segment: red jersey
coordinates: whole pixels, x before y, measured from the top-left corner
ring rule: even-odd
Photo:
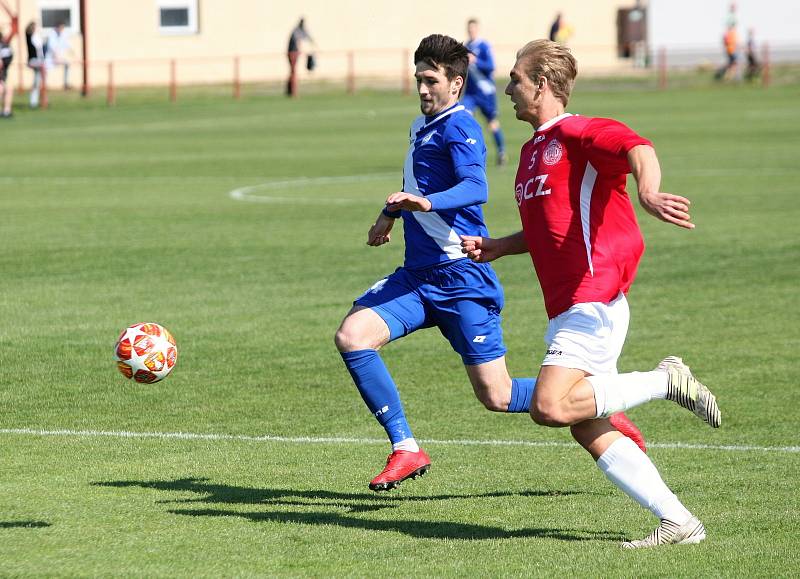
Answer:
[[[524,234],[542,289],[548,317],[553,318],[580,302],[611,302],[620,292],[627,293],[634,279],[644,244],[631,202],[625,188],[627,175],[630,171],[626,153],[635,146],[652,144],[621,123],[610,119],[583,117],[565,113],[543,124],[522,148],[515,188]]]

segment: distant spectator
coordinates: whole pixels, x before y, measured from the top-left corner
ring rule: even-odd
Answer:
[[[715,76],[716,80],[722,80],[733,77],[735,78],[738,74],[738,37],[735,25],[729,25],[723,37],[723,44],[727,61],[717,72]]]
[[[552,24],[550,30],[549,35],[549,39],[554,42],[558,36],[558,33],[561,26],[562,17],[562,13],[558,12],[556,15],[555,19]]]
[[[750,28],[748,31],[748,36],[746,46],[746,52],[747,66],[745,76],[748,81],[753,81],[759,77],[761,70],[761,65],[757,56],[757,47],[755,42],[754,29]]]
[[[69,82],[69,71],[70,65],[69,61],[72,51],[69,40],[69,31],[66,30],[64,22],[58,22],[55,27],[50,33],[47,45],[47,54],[48,66],[63,66],[64,73],[63,80],[63,85],[65,91],[71,88]]]
[[[730,2],[729,9],[726,18],[725,25],[726,29],[732,27],[736,27],[738,23],[737,18],[736,10],[737,12],[737,7],[735,2]]]
[[[35,22],[31,21],[25,29],[28,57],[28,67],[33,71],[34,75],[33,81],[31,88],[29,102],[31,108],[38,108],[43,74],[45,63],[45,47],[39,34]]]
[[[573,32],[572,28],[564,19],[563,14],[559,12],[551,26],[549,36],[550,40],[557,42],[565,46]]]
[[[0,30],[0,104],[2,104],[2,112],[0,112],[0,118],[10,118],[12,114],[13,88],[8,80],[8,73],[13,57],[13,51],[10,45],[12,34],[4,35],[2,30]]]
[[[301,18],[290,34],[287,53],[290,70],[286,91],[287,96],[295,97],[297,94],[297,77],[296,72],[298,60],[304,47],[305,42],[313,43],[313,40],[306,30],[305,25],[304,18]],[[309,69],[314,67],[309,65]]]

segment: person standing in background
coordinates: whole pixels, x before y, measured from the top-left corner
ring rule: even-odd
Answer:
[[[69,38],[69,32],[66,30],[64,21],[59,21],[54,29],[49,34],[47,46],[47,53],[48,65],[63,66],[64,73],[63,80],[63,87],[65,91],[71,88],[69,82],[69,57],[72,53]]]
[[[13,89],[8,80],[8,73],[13,57],[13,51],[10,44],[15,32],[12,27],[12,31],[5,37],[0,29],[0,105],[2,105],[2,112],[0,112],[0,118],[12,118],[12,113]]]
[[[556,41],[558,34],[559,30],[561,26],[562,13],[558,12],[556,15],[555,19],[552,24],[550,30],[548,38],[552,41]]]
[[[738,37],[735,24],[730,24],[723,36],[723,45],[727,61],[717,72],[715,76],[716,80],[724,80],[727,78],[738,78]]]
[[[749,28],[746,46],[746,52],[747,66],[745,76],[748,81],[753,81],[758,77],[761,71],[761,66],[758,60],[757,51],[754,34],[754,28]]]
[[[559,12],[551,26],[549,34],[549,39],[560,44],[565,45],[573,33],[572,27],[564,21],[563,13]]]
[[[297,63],[303,48],[303,43],[307,41],[313,44],[313,40],[306,30],[305,25],[304,18],[300,18],[298,23],[291,32],[289,40],[287,54],[290,70],[286,91],[287,96],[293,97],[297,97]]]
[[[45,47],[37,30],[36,21],[31,21],[26,27],[25,31],[28,57],[28,67],[33,71],[34,76],[29,98],[29,104],[31,108],[38,108],[45,63]]]

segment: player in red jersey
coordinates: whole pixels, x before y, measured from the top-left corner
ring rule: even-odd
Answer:
[[[538,376],[530,412],[535,423],[556,427],[570,426],[573,437],[593,456],[599,467],[613,483],[661,520],[659,527],[644,540],[624,542],[626,548],[648,547],[662,544],[697,543],[705,538],[705,528],[666,486],[652,461],[632,442],[615,430],[606,417],[654,399],[670,399],[695,413],[715,428],[722,420],[715,398],[677,357],[667,357],[653,371],[618,374],[616,366],[627,333],[629,313],[625,295],[633,282],[644,245],[632,205],[625,189],[627,173],[632,173],[637,183],[639,200],[647,212],[662,220],[687,229],[692,229],[687,198],[660,191],[661,170],[652,143],[616,120],[574,116],[564,111],[577,73],[577,63],[566,47],[547,40],[536,40],[519,50],[506,92],[511,98],[518,119],[532,124],[535,134],[522,148],[515,189],[523,230],[501,239],[462,236],[462,249],[473,261],[486,262],[511,254],[530,253],[541,286],[550,323],[545,340],[549,347]]]

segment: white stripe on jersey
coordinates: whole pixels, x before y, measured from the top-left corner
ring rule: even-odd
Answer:
[[[580,203],[581,221],[583,233],[583,237],[586,249],[590,274],[593,276],[592,248],[590,237],[591,232],[590,215],[592,193],[596,181],[597,171],[591,164],[587,162],[586,169],[581,183],[580,198]]]
[[[459,236],[435,211],[421,212],[412,212],[412,216],[422,228],[451,260],[465,257],[461,250],[461,240]],[[450,114],[465,109],[464,105],[459,105],[434,118],[430,123],[424,123],[425,117],[420,115],[412,124],[410,135],[411,142],[404,165],[404,192],[420,195],[419,189],[413,169],[414,164],[413,155],[417,134],[423,129]]]
[[[461,240],[459,236],[434,210],[430,212],[414,212],[413,217],[449,258],[454,259],[464,258],[465,256],[461,249]]]

